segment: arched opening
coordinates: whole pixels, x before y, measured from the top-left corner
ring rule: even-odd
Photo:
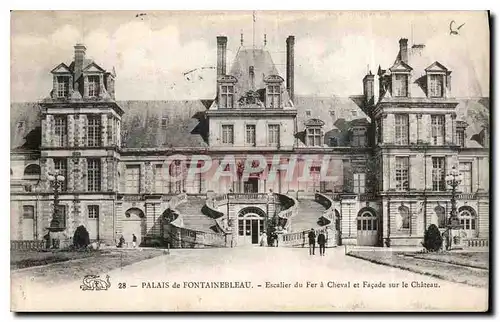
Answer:
[[[259,236],[266,230],[265,223],[266,213],[261,209],[257,207],[244,207],[238,214],[238,245],[259,244]]]
[[[446,228],[446,211],[444,207],[442,206],[436,206],[434,209],[433,224],[434,224],[439,228]]]
[[[408,207],[404,206],[400,206],[398,209],[398,214],[396,217],[396,226],[398,230],[406,230],[410,229],[410,213]]]
[[[146,234],[146,219],[144,213],[141,209],[133,207],[135,208],[130,208],[126,211],[122,222],[123,226],[123,233],[122,233],[126,243],[131,246],[133,241],[133,236],[135,235],[137,239],[137,245],[141,244]]]
[[[359,211],[357,219],[357,241],[358,245],[372,246],[376,246],[378,243],[378,218],[374,209],[366,207]]]
[[[471,238],[477,237],[477,216],[476,212],[472,207],[468,206],[461,206],[458,211],[458,217],[460,221],[461,228],[465,235],[464,237]]]
[[[25,168],[24,173],[25,176],[39,176],[41,172],[40,170],[40,166],[36,164],[30,164]]]

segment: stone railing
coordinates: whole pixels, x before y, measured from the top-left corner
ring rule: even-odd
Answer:
[[[323,218],[329,222],[325,225],[328,225],[333,224],[335,219],[335,209],[334,204],[332,199],[331,199],[327,196],[321,193],[316,193],[315,196],[315,200],[326,208],[326,209],[321,216]]]
[[[10,249],[16,251],[22,251],[39,250],[44,249],[46,246],[46,241],[44,240],[11,240],[10,245]]]
[[[187,194],[183,193],[172,198],[169,203],[169,207],[177,216],[169,224],[167,231],[165,231],[173,247],[182,248],[192,248],[215,247],[226,247],[230,241],[226,235],[227,234],[220,234],[190,229],[183,227],[183,215],[175,208],[179,205],[187,201]]]
[[[222,195],[217,195],[211,198],[207,197],[205,205],[202,209],[202,212],[207,216],[215,220],[218,228],[224,233],[228,233],[229,228],[226,219],[226,213],[219,211],[219,207],[224,206],[228,204],[228,198],[226,194]]]
[[[327,209],[321,214],[320,218],[323,218],[329,222],[326,225],[315,229],[316,235],[321,231],[325,233],[327,241],[327,246],[338,245],[337,234],[334,228],[335,228],[335,210],[333,200],[327,196],[321,193],[315,193],[315,200]],[[280,245],[284,246],[295,247],[306,247],[308,244],[308,234],[311,230],[305,230],[303,231],[287,233],[282,234],[280,240]]]
[[[283,194],[275,193],[275,195],[279,201],[282,208],[282,209],[277,215],[277,217],[281,219],[286,220],[286,224],[283,228],[287,231],[290,227],[291,222],[290,218],[296,215],[298,211],[298,201],[294,198]]]
[[[470,239],[466,239],[463,241],[465,247],[489,247],[489,242],[488,238],[472,238]]]
[[[235,202],[239,202],[239,201],[247,203],[259,203],[274,202],[274,200],[270,200],[270,198],[274,198],[273,194],[263,193],[229,193],[228,195],[227,193],[227,198],[231,201]]]

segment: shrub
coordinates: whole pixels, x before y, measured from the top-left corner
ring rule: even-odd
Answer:
[[[422,245],[424,246],[427,251],[433,252],[437,251],[441,248],[443,243],[443,239],[439,230],[436,225],[432,224],[431,224],[426,231],[424,235],[424,241]]]
[[[86,228],[82,225],[76,228],[73,238],[73,244],[75,248],[80,248],[87,247],[90,243],[89,233],[88,232]]]

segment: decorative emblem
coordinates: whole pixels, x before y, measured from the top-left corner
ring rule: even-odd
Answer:
[[[97,275],[87,275],[83,278],[82,285],[80,285],[80,289],[84,291],[88,290],[95,291],[107,290],[111,287],[110,279],[109,275],[106,275],[106,280],[99,278],[101,276]]]
[[[242,95],[238,101],[240,106],[252,104],[262,104],[262,103],[259,98],[260,95],[255,91],[249,90],[251,91],[247,91],[243,96]]]

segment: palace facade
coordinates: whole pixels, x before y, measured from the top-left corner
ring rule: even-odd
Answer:
[[[217,40],[216,97],[178,101],[119,101],[115,99],[115,70],[109,71],[87,57],[85,45],[76,44],[71,64],[61,63],[52,70],[53,84],[49,97],[38,103],[11,103],[11,238],[12,242],[42,240],[54,215],[54,190],[47,176],[56,173],[65,177],[58,195],[57,224],[62,232],[59,238],[69,242],[77,226],[85,225],[92,239],[113,245],[122,234],[128,242],[134,233],[145,246],[156,240],[172,239],[179,247],[218,246],[237,246],[258,243],[259,235],[277,223],[281,245],[300,246],[304,241],[304,231],[312,228],[329,232],[329,243],[380,246],[419,245],[428,226],[434,224],[444,231],[451,209],[451,191],[444,178],[454,166],[463,176],[456,197],[461,228],[457,242],[468,245],[489,243],[489,98],[460,98],[453,90],[453,77],[463,77],[459,70],[449,71],[445,61],[436,61],[426,55],[424,45],[410,45],[402,38],[393,66],[379,67],[375,75],[370,72],[360,81],[364,93],[347,98],[295,95],[294,56],[295,37],[286,38],[286,75],[280,75],[267,48],[240,47],[229,69],[226,60],[228,39],[221,35]],[[235,174],[231,176],[215,176],[220,170]]]

